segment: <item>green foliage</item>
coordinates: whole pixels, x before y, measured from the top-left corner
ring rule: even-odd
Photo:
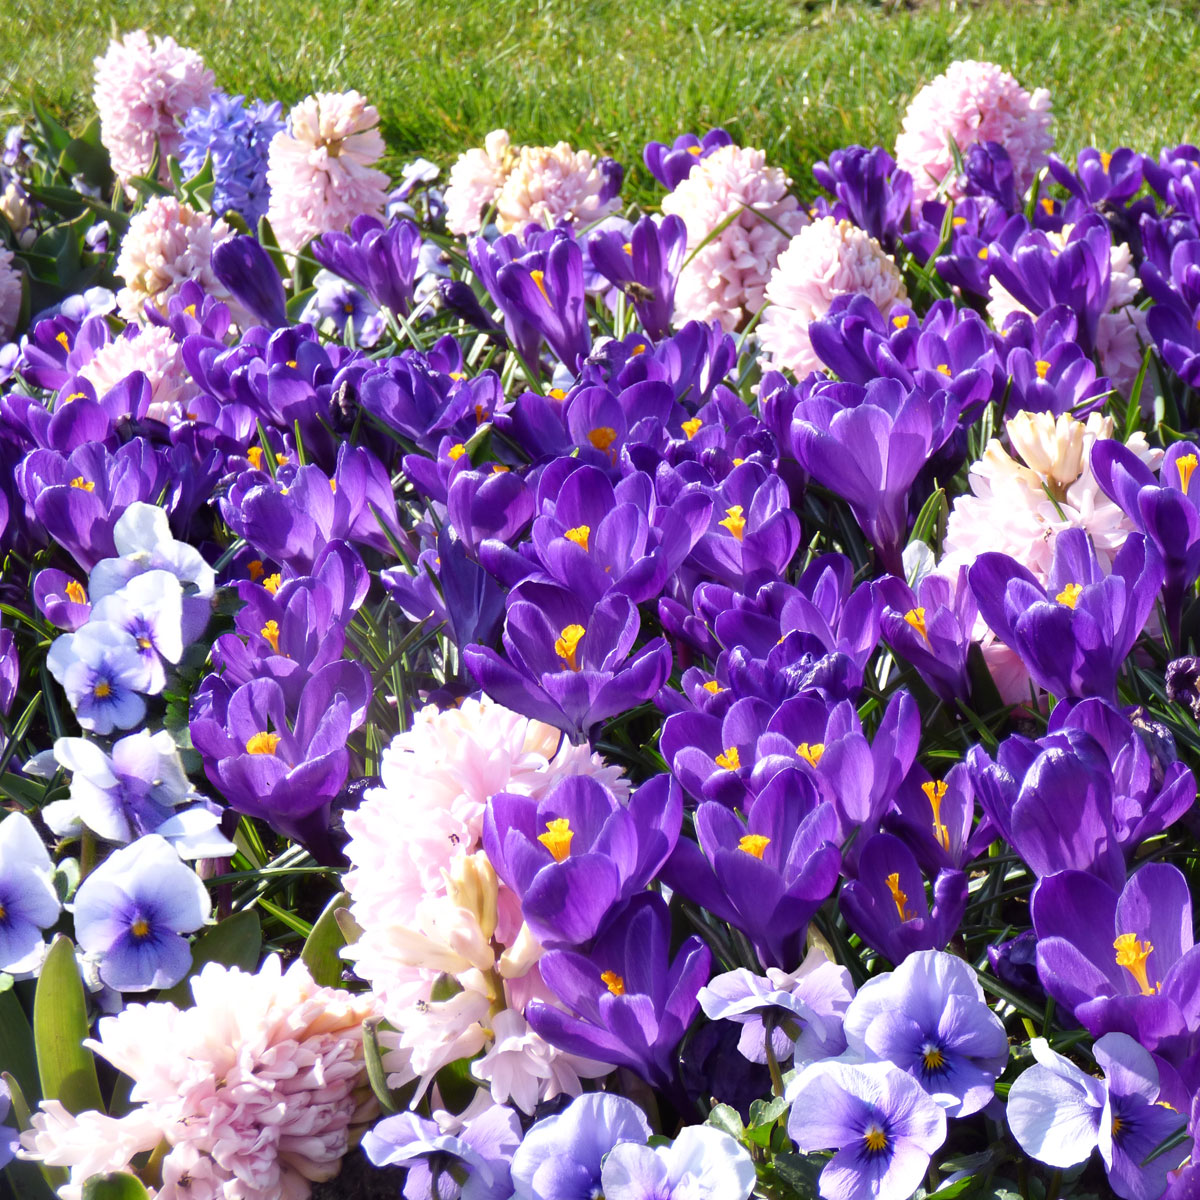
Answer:
[[[86,1001],[71,939],[59,935],[51,945],[38,980],[34,1003],[33,1034],[43,1098],[60,1100],[68,1111],[76,1114],[88,1109],[104,1111],[93,1055],[82,1043],[90,1035]]]
[[[143,1184],[133,1175],[122,1173],[115,1173],[102,1176],[96,1176],[86,1182],[83,1187],[83,1200],[148,1200],[148,1194]]]

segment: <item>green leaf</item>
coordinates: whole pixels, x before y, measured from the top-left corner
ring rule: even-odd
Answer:
[[[123,1173],[115,1173],[102,1176],[94,1176],[83,1185],[82,1200],[148,1200],[148,1192],[142,1183],[134,1175]]]
[[[88,1110],[104,1111],[93,1055],[82,1044],[89,1032],[86,1002],[71,939],[59,934],[51,945],[38,980],[34,1004],[33,1031],[42,1096],[47,1099],[58,1099],[73,1115]]]
[[[745,1129],[739,1113],[730,1106],[725,1104],[718,1104],[710,1111],[706,1123],[730,1135],[736,1140],[741,1141],[745,1133]]]
[[[23,1200],[54,1200],[55,1189],[68,1182],[68,1172],[63,1168],[14,1160],[8,1164],[6,1171],[13,1194]],[[30,1110],[17,1080],[9,1072],[3,1072],[0,1076],[10,1089],[12,1108],[12,1117],[18,1130],[22,1132],[30,1128]]]
[[[4,1064],[5,1071],[14,1077],[24,1095],[35,1105],[41,1096],[32,1031],[16,992],[10,988],[0,994],[0,1063]]]
[[[234,914],[219,923],[204,930],[192,945],[192,968],[187,978],[160,993],[158,999],[171,1002],[180,1007],[190,1007],[193,1001],[189,981],[207,962],[215,962],[253,972],[258,966],[262,944],[261,924],[257,911],[245,910]]]
[[[374,1093],[385,1112],[392,1113],[399,1111],[398,1106],[387,1084],[386,1071],[382,1064],[378,1036],[378,1020],[366,1020],[363,1025],[364,1037],[364,1061],[369,1082]]]
[[[301,955],[315,982],[322,986],[336,986],[341,978],[344,963],[338,952],[346,945],[346,938],[337,919],[337,912],[349,904],[351,898],[344,892],[333,897],[320,915],[304,945]]]

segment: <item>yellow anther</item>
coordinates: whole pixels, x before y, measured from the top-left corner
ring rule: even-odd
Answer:
[[[263,731],[253,735],[246,743],[246,751],[250,754],[266,754],[273,755],[281,739],[280,735]]]
[[[67,584],[65,590],[68,599],[74,603],[79,604],[86,603],[87,599],[86,591],[78,581],[74,580],[70,580]]]
[[[906,329],[910,321],[909,315],[901,313],[893,316],[892,321],[893,326],[898,330]]]
[[[70,481],[70,486],[74,488],[88,492],[94,492],[95,488],[94,482],[88,481],[82,476],[77,476]]]
[[[926,1070],[933,1071],[941,1069],[945,1066],[945,1058],[941,1049],[935,1045],[927,1044],[922,1051],[923,1064]]]
[[[950,366],[944,363],[937,366],[937,371],[947,377],[951,377],[952,373]]]
[[[1053,200],[1047,197],[1043,197],[1040,202],[1044,212],[1048,215],[1054,215],[1054,204]]]
[[[952,225],[955,227],[961,227],[967,225],[967,217],[957,216],[952,219]]]
[[[760,834],[746,834],[739,840],[738,849],[760,860],[762,859],[766,847],[770,842],[770,838]]]
[[[459,381],[468,377],[465,372],[450,372],[449,376],[452,380]]]
[[[544,285],[544,272],[535,269],[530,271],[530,277],[549,305],[549,299],[548,294]]]
[[[734,505],[726,509],[726,518],[718,522],[719,526],[727,528],[732,536],[739,542],[743,540],[746,522],[743,514],[745,509],[740,505]]]
[[[698,157],[702,154],[702,148],[699,146],[690,146],[686,148],[688,153]]]
[[[1075,583],[1068,583],[1055,597],[1056,601],[1072,609],[1074,609],[1081,593],[1083,589],[1082,585]]]
[[[268,642],[275,653],[279,653],[279,638],[280,630],[277,622],[273,619],[267,621],[260,630],[260,635]]]
[[[330,488],[332,493],[336,494],[337,490],[337,483],[336,479],[332,478],[329,481]]]
[[[1178,457],[1175,461],[1179,476],[1181,490],[1186,494],[1188,490],[1190,479],[1198,464],[1197,455],[1189,453]]]
[[[863,1138],[868,1152],[877,1153],[886,1150],[888,1139],[883,1129],[876,1124],[871,1124],[864,1133]]]
[[[149,638],[144,637],[140,637],[136,639],[137,646],[143,651],[151,649],[153,644]]]
[[[904,620],[923,638],[929,642],[925,614],[927,610],[923,607],[915,607],[904,614]]]
[[[507,473],[511,470],[508,466],[501,464],[493,464],[491,469],[493,474]]]
[[[70,352],[70,343],[68,334],[64,331],[60,331],[56,336],[55,340],[60,344],[65,351]]]
[[[196,307],[194,304],[190,304],[183,310],[186,315],[194,318],[196,315]]]
[[[825,748],[823,743],[811,743],[803,742],[796,747],[796,755],[815,768],[819,763],[824,753]]]
[[[347,302],[342,305],[344,313],[349,315],[354,313],[354,306],[352,302]]]
[[[617,433],[614,428],[605,426],[595,428],[588,432],[587,439],[592,446],[602,452],[609,452],[617,437]]]
[[[914,914],[907,907],[907,894],[901,889],[899,873],[892,873],[886,877],[885,882],[892,897],[901,921],[905,922],[913,919]]]
[[[622,976],[613,971],[609,970],[602,973],[600,977],[612,995],[617,996],[625,995],[625,982]]]
[[[559,401],[565,400],[566,396],[566,392],[561,388],[553,387],[548,390],[548,396],[553,399]]]
[[[276,594],[282,582],[281,576],[278,572],[265,577],[262,581],[264,588],[272,595]]]
[[[1039,379],[1045,379],[1050,368],[1051,364],[1046,360],[1037,360],[1035,363],[1035,368]]]
[[[1100,152],[1100,162],[1102,169],[1105,173],[1108,173],[1112,160],[1112,154],[1108,152]]]
[[[100,680],[95,686],[93,690],[93,696],[97,699],[107,699],[112,693],[112,686],[107,680]]]
[[[705,690],[712,694],[717,694],[723,689],[717,680],[713,679],[706,682],[702,685]]]
[[[985,246],[978,251],[977,256],[980,260],[986,260],[989,255],[989,248]]]
[[[689,440],[693,438],[702,426],[702,422],[700,418],[696,417],[683,422],[681,427]]]
[[[466,453],[466,446],[462,443],[458,443],[451,446],[447,452],[447,456],[453,461],[456,461]]]
[[[730,771],[737,771],[740,767],[740,755],[737,746],[727,748],[724,752],[717,755],[714,761],[718,767]]]
[[[627,255],[632,256],[633,254],[633,247],[631,242],[627,242],[622,246],[623,250]]]
[[[275,457],[276,464],[280,466],[285,465],[289,462],[289,457],[285,454],[276,452]]]
[[[928,781],[921,785],[923,791],[930,803],[933,816],[933,827],[935,836],[946,851],[950,850],[950,841],[947,827],[940,820],[940,807],[947,791],[947,784],[943,781]]]
[[[1141,942],[1135,933],[1122,933],[1115,939],[1113,945],[1116,952],[1116,964],[1128,970],[1141,990],[1142,995],[1150,996],[1156,994],[1158,988],[1149,984],[1146,961],[1155,948],[1149,941]]]
[[[135,939],[142,940],[149,936],[151,929],[150,924],[143,917],[139,917],[133,921],[130,927],[130,932]]]
[[[630,352],[630,357],[634,357],[645,352],[647,348],[644,343],[639,343],[634,346]]]
[[[580,669],[576,658],[578,646],[586,631],[584,626],[577,624],[571,624],[561,630],[560,635],[554,645],[555,652],[565,663],[570,670],[576,671]]]
[[[586,552],[589,548],[590,525],[581,525],[565,531],[564,537],[581,548]]]
[[[298,364],[297,360],[287,360],[285,364],[288,368],[296,369],[298,368]]]
[[[247,449],[246,455],[247,459],[250,463],[252,468],[256,470],[261,470],[263,463],[263,449],[259,446],[252,446]]]
[[[76,400],[87,398],[86,394],[80,391],[76,391],[64,398],[62,402],[64,404],[70,403]]]
[[[739,467],[744,463],[745,459],[740,457],[737,457],[732,460],[732,465],[735,467]]]
[[[556,862],[562,863],[569,855],[574,832],[570,829],[569,818],[554,818],[547,823],[546,832],[538,836],[538,841],[545,846]]]
[[[261,560],[255,559],[247,563],[247,570],[249,577],[252,582],[256,582],[263,577],[265,573],[265,569]]]

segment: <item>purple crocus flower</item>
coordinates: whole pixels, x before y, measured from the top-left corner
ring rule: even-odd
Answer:
[[[970,683],[967,660],[978,610],[975,599],[967,583],[966,568],[961,568],[955,581],[938,574],[926,575],[913,590],[901,578],[890,576],[876,582],[876,593],[881,602],[880,624],[883,637],[894,650],[910,662],[933,691],[948,703],[970,699]]]
[[[1140,534],[1130,534],[1114,558],[1111,574],[1106,574],[1085,531],[1071,527],[1057,537],[1047,586],[1043,588],[1028,570],[1004,554],[983,553],[969,569],[969,580],[984,620],[1004,643],[1017,652],[1036,683],[1058,697],[1099,697],[1115,701],[1117,676],[1152,611],[1163,579],[1163,563],[1156,549]]]
[[[1095,1036],[1110,1032],[1127,1032],[1147,1048],[1174,1057],[1184,1032],[1196,1024],[1196,998],[1200,991],[1200,949],[1193,945],[1191,896],[1185,876],[1173,865],[1152,862],[1137,870],[1120,893],[1104,881],[1082,871],[1067,870],[1040,880],[1030,903],[1036,936],[1038,973],[1047,991]]]
[[[1003,1024],[988,1005],[974,971],[964,960],[938,950],[911,953],[895,971],[871,978],[858,991],[845,1015],[844,1026],[848,1046],[859,1058],[888,1060],[908,1073],[954,1117],[968,1116],[983,1109],[993,1097],[995,1079],[1003,1072],[1008,1060],[1008,1041]]]
[[[827,1060],[811,1064],[789,1088],[788,1132],[803,1153],[832,1148],[837,1151],[820,1173],[820,1194],[824,1200],[908,1200],[923,1180],[933,1153],[945,1142],[946,1115],[913,1077],[889,1063],[853,1064]]]
[[[902,384],[891,378],[869,382],[854,405],[844,407],[824,393],[798,405],[791,429],[793,454],[813,479],[846,500],[879,553],[882,565],[893,574],[903,574],[900,557],[908,527],[909,491],[931,456],[944,445],[955,429],[958,413],[947,392],[906,392]]]
[[[547,947],[573,947],[589,942],[620,903],[643,889],[654,878],[677,842],[682,818],[682,797],[677,782],[662,774],[641,785],[624,805],[600,782],[586,775],[564,778],[539,799],[503,792],[490,798],[484,816],[484,848],[499,877],[520,897],[522,914],[532,933]]]
[[[646,701],[660,689],[671,671],[672,653],[664,638],[655,638],[639,650],[633,650],[640,626],[637,609],[625,596],[610,593],[589,609],[566,590],[544,584],[511,593],[503,637],[505,657],[488,647],[474,645],[463,650],[464,663],[485,692],[508,707],[579,736],[606,719]]]
[[[688,176],[697,162],[721,147],[732,144],[732,137],[723,129],[719,127],[707,131],[702,138],[689,132],[678,136],[670,146],[657,141],[646,144],[643,153],[643,159],[652,176],[667,190],[672,190]]]
[[[74,924],[80,948],[99,957],[99,978],[118,991],[142,991],[173,986],[185,976],[191,963],[191,952],[183,935],[198,930],[209,916],[210,902],[206,888],[191,868],[185,866],[167,840],[156,835],[148,835],[114,853],[82,882],[74,900]]]
[[[1006,1115],[1015,1140],[1029,1156],[1058,1169],[1079,1165],[1099,1149],[1111,1188],[1122,1200],[1157,1200],[1165,1191],[1169,1175],[1190,1152],[1187,1143],[1146,1161],[1159,1145],[1186,1126],[1184,1116],[1157,1102],[1160,1089],[1159,1070],[1152,1055],[1124,1033],[1109,1033],[1098,1039],[1092,1050],[1104,1076],[1097,1080],[1051,1049],[1045,1039],[1035,1037],[1030,1046],[1037,1063],[1022,1073],[1011,1085]]]
[[[369,1161],[377,1167],[397,1166],[408,1170],[402,1194],[409,1200],[509,1200],[513,1191],[508,1167],[521,1141],[520,1123],[515,1110],[495,1104],[463,1122],[454,1134],[444,1132],[436,1122],[408,1111],[384,1118],[363,1136],[362,1149]]]
[[[1089,146],[1079,152],[1074,172],[1054,154],[1049,157],[1049,172],[1055,181],[1091,206],[1104,204],[1117,205],[1130,200],[1141,188],[1143,177],[1143,157],[1125,146],[1108,153]]]
[[[835,1057],[847,1048],[841,1024],[854,993],[849,971],[831,962],[819,948],[811,948],[800,967],[789,973],[769,966],[763,976],[742,967],[716,977],[698,993],[701,1007],[710,1021],[729,1020],[742,1026],[737,1049],[748,1061],[766,1064],[767,1020],[770,1024],[771,1047],[778,1063],[792,1059],[797,1067],[822,1058]]]
[[[20,683],[20,661],[15,637],[12,631],[7,629],[0,629],[0,714],[7,715],[10,711]]]
[[[812,782],[798,773],[779,773],[750,804],[744,820],[724,804],[709,801],[697,807],[695,819],[699,844],[682,838],[663,871],[663,878],[672,888],[746,933],[766,966],[786,967],[801,957],[807,923],[835,889],[842,860],[837,844],[838,820],[831,803],[819,802]]]
[[[924,876],[913,854],[905,844],[890,834],[880,833],[870,837],[860,852],[857,878],[844,884],[838,902],[848,924],[867,944],[897,965],[918,950],[941,949],[948,943],[960,924],[967,901],[967,880],[963,871],[942,869],[933,881],[933,907],[929,907]]]
[[[203,756],[206,775],[235,810],[264,820],[284,834],[305,842],[317,853],[324,854],[330,804],[345,784],[350,764],[346,741],[350,732],[362,723],[371,693],[370,676],[361,664],[339,661],[324,667],[305,684],[292,720],[281,684],[270,678],[257,679],[234,690],[217,677],[211,675],[194,698],[190,727],[193,743]]]
[[[1195,494],[1189,492],[1190,479],[1200,460],[1200,447],[1191,442],[1175,442],[1166,451],[1157,477],[1124,445],[1115,439],[1099,439],[1092,448],[1090,466],[1102,491],[1122,509],[1137,529],[1152,542],[1162,559],[1164,571],[1163,605],[1169,631],[1178,645],[1183,604],[1186,594],[1200,573],[1200,481]]]
[[[267,251],[255,237],[237,235],[221,242],[213,249],[211,263],[214,274],[236,301],[271,330],[289,325],[285,295],[279,271]]]
[[[368,295],[375,304],[406,316],[411,309],[419,256],[422,245],[420,231],[412,221],[400,220],[386,226],[375,216],[361,214],[352,222],[349,234],[338,232],[327,233],[311,244],[310,252],[323,267],[354,284]]]
[[[969,767],[961,762],[954,765],[942,780],[934,780],[920,766],[914,766],[897,790],[893,800],[894,808],[883,818],[886,828],[907,843],[924,870],[935,872],[948,868],[961,870],[981,853],[995,840],[996,830],[990,820],[986,818],[975,828],[975,791]]]
[[[638,220],[627,240],[620,232],[599,232],[588,241],[588,255],[593,266],[614,286],[624,291],[632,303],[646,333],[655,340],[665,337],[670,331],[674,308],[675,289],[686,252],[687,230],[681,218],[671,215],[658,220],[648,215]]]
[[[711,952],[697,936],[686,938],[673,961],[670,957],[670,918],[666,904],[656,892],[637,896],[597,939],[589,955],[560,950],[547,952],[539,962],[543,979],[568,1011],[534,1000],[527,1006],[526,1017],[533,1030],[554,1046],[573,1054],[630,1068],[648,1082],[670,1093],[678,1092],[675,1050],[699,1008],[697,993],[710,976]]]
[[[1156,301],[1147,314],[1148,329],[1163,360],[1186,383],[1194,387],[1200,382],[1200,329],[1196,326],[1200,317],[1200,240],[1194,236],[1196,230],[1193,224],[1190,236],[1163,253],[1166,263],[1156,263],[1148,258],[1142,265],[1140,273],[1147,292]]]
[[[53,880],[53,865],[45,846],[28,817],[21,813],[10,813],[0,823],[0,970],[17,974],[36,968],[42,953],[43,931],[57,922],[62,907]]]
[[[757,1180],[755,1165],[747,1151],[726,1132],[707,1126],[688,1126],[680,1131],[671,1145],[654,1147],[628,1142],[617,1145],[604,1160],[601,1176],[601,1195],[607,1200],[748,1200]]]
[[[907,171],[897,169],[895,161],[883,146],[870,148],[854,145],[833,151],[826,162],[817,162],[813,167],[813,175],[819,185],[837,197],[838,203],[833,206],[833,216],[848,218],[875,238],[888,250],[894,249],[911,207],[912,197],[912,179]]]
[[[617,1094],[589,1093],[577,1097],[561,1112],[538,1121],[527,1133],[512,1157],[511,1177],[515,1200],[574,1200],[599,1194],[602,1162],[617,1145],[625,1143],[645,1144],[651,1136],[651,1129],[643,1111],[632,1101]]]

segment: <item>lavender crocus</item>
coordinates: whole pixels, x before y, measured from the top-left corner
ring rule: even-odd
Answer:
[[[854,992],[849,973],[814,946],[797,969],[791,972],[768,967],[762,976],[742,967],[713,978],[699,993],[700,1005],[709,1020],[729,1020],[742,1026],[737,1049],[748,1061],[765,1064],[768,1027],[772,1052],[779,1063],[792,1058],[797,1068],[820,1058],[835,1057],[847,1048],[841,1024]]]
[[[1008,1059],[1008,1043],[1003,1024],[988,1006],[973,969],[961,959],[943,952],[931,950],[911,953],[895,971],[873,977],[862,986],[850,1004],[843,1021],[848,1048],[861,1058],[887,1060],[909,1073],[953,1117],[969,1116],[985,1107],[992,1098],[996,1079],[1003,1071]]]
[[[573,947],[589,942],[620,903],[646,887],[658,872],[678,840],[682,816],[682,796],[677,783],[665,774],[643,783],[623,805],[605,786],[587,775],[564,778],[539,799],[503,792],[491,797],[484,815],[484,848],[497,874],[520,897],[522,914],[533,935],[546,947]]]
[[[1057,536],[1048,582],[1044,589],[1027,569],[1002,553],[981,554],[969,570],[969,580],[985,622],[1005,644],[1017,652],[1036,683],[1058,697],[1096,696],[1115,701],[1116,678],[1154,607],[1163,578],[1162,559],[1152,544],[1140,534],[1130,534],[1114,558],[1111,574],[1106,574],[1085,531],[1071,527]]]
[[[602,1162],[618,1144],[645,1144],[651,1136],[651,1129],[642,1110],[629,1099],[616,1094],[592,1093],[578,1096],[562,1112],[540,1120],[528,1131],[512,1157],[511,1177],[515,1200],[575,1200],[600,1193]]]
[[[461,1123],[454,1133],[444,1132],[437,1122],[407,1111],[385,1118],[363,1136],[362,1148],[369,1161],[377,1167],[396,1166],[408,1170],[402,1194],[410,1200],[509,1200],[513,1190],[508,1166],[522,1138],[517,1112],[496,1104]],[[459,1124],[447,1113],[440,1113],[450,1128]]]
[[[690,1126],[682,1129],[671,1145],[652,1147],[628,1142],[617,1145],[605,1159],[601,1174],[601,1194],[608,1200],[748,1200],[757,1180],[755,1165],[748,1152],[726,1132],[706,1126]]]
[[[21,813],[10,813],[0,823],[0,971],[19,974],[36,967],[41,956],[43,944],[43,930],[54,925],[62,908],[53,880],[53,868],[48,852],[29,818]]]
[[[1099,1149],[1110,1186],[1124,1200],[1156,1200],[1165,1192],[1169,1174],[1190,1152],[1186,1143],[1150,1159],[1152,1151],[1187,1124],[1183,1115],[1157,1102],[1160,1089],[1159,1070],[1152,1055],[1125,1033],[1109,1033],[1098,1039],[1092,1050],[1103,1073],[1102,1080],[1088,1074],[1051,1048],[1044,1038],[1034,1038],[1030,1046],[1037,1063],[1014,1080],[1008,1097],[1007,1120],[1017,1142],[1026,1153],[1041,1162],[1061,1169],[1079,1165]]]
[[[709,976],[712,952],[697,936],[686,938],[673,961],[670,956],[670,919],[665,901],[653,892],[636,897],[597,939],[589,955],[560,950],[547,952],[539,962],[543,979],[567,1011],[533,999],[525,1015],[534,1031],[554,1046],[581,1056],[630,1068],[648,1082],[673,1094],[678,1092],[675,1050],[700,1006],[696,995]]]
[[[183,935],[198,930],[209,916],[210,902],[206,888],[191,868],[184,865],[166,839],[150,834],[115,852],[82,882],[74,900],[75,931],[81,949],[98,957],[101,981],[119,991],[141,991],[172,986],[184,977],[191,963],[191,953]]]
[[[791,1106],[787,1132],[803,1152],[830,1149],[837,1151],[821,1172],[819,1188],[823,1200],[907,1200],[921,1183],[934,1152],[945,1142],[946,1115],[913,1077],[889,1063],[852,1064],[828,1060],[811,1064],[787,1090]]]

